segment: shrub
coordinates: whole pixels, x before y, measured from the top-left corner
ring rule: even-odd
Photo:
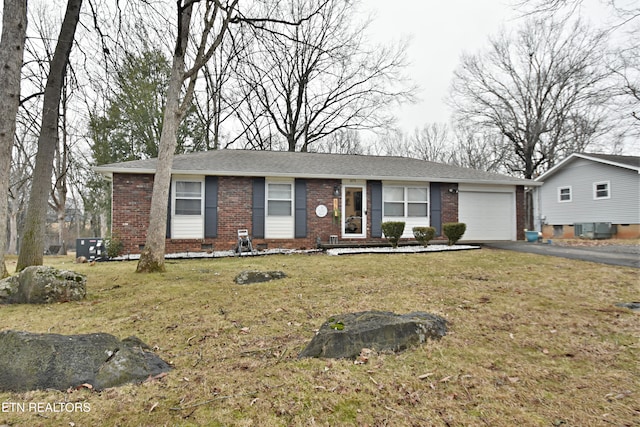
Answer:
[[[405,222],[397,222],[390,221],[382,223],[382,230],[384,235],[391,244],[394,249],[398,246],[398,242],[404,231],[405,226]]]
[[[414,236],[419,243],[424,246],[428,246],[430,240],[434,239],[435,233],[435,228],[431,227],[413,227],[412,231],[413,231]]]
[[[124,248],[123,242],[116,236],[112,236],[112,237],[105,240],[105,245],[106,253],[109,258],[113,258],[119,256],[122,252]]]
[[[466,223],[444,223],[443,226],[443,233],[448,239],[448,245],[454,245],[464,234],[466,230]]]

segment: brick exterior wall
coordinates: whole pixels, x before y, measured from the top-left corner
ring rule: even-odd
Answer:
[[[227,250],[235,246],[237,242],[237,229],[248,229],[250,234],[253,226],[252,221],[252,188],[253,182],[251,178],[245,177],[218,177],[218,237],[214,239],[205,239],[205,244],[212,244],[215,250]],[[170,238],[167,241],[167,247],[173,244]]]
[[[195,239],[166,239],[166,253],[187,252],[200,252],[208,250],[228,250],[236,246],[237,239],[237,230],[245,228],[252,231],[252,178],[244,177],[218,177],[218,234],[217,238]],[[124,245],[124,254],[139,254],[145,242],[148,225],[153,181],[153,175],[133,174],[113,174],[112,222],[112,235],[121,239]],[[341,242],[353,241],[355,243],[386,241],[381,238],[353,239],[341,238],[340,218],[334,218],[333,214],[334,186],[341,187],[341,181],[336,179],[306,179],[307,201],[307,237],[295,239],[253,239],[254,246],[266,246],[270,248],[284,248],[301,249],[316,248],[318,239],[327,244],[330,235],[338,235]],[[442,208],[442,223],[458,221],[458,193],[446,191],[444,187],[441,194]],[[524,238],[524,187],[518,186],[516,193],[518,239]],[[318,217],[315,212],[317,205],[326,205],[329,214],[322,218]],[[371,213],[371,186],[367,186],[367,212]],[[371,235],[371,214],[367,218],[367,236]],[[457,188],[457,185],[448,184],[446,188]]]
[[[124,245],[124,254],[140,253],[139,245],[143,245],[145,242],[149,219],[153,181],[153,175],[129,174],[113,174],[112,211],[112,236],[121,239]]]
[[[524,186],[516,186],[516,229],[517,227],[516,238],[518,240],[525,240],[525,235],[524,231],[526,219],[525,194]]]
[[[306,179],[307,193],[307,228],[308,238],[302,244],[310,248],[316,247],[316,241],[318,237],[322,242],[329,242],[329,235],[340,235],[340,218],[333,215],[333,193],[336,186],[340,189],[341,181],[339,180]],[[329,209],[327,215],[322,218],[318,217],[315,212],[317,206],[324,205]],[[338,204],[340,199],[338,198]]]
[[[442,188],[441,195],[441,206],[442,224],[453,222],[458,222],[458,216],[459,212],[458,205],[458,184],[447,184],[440,187]]]
[[[237,240],[237,230],[245,228],[252,231],[252,179],[247,177],[218,177],[218,237],[202,239],[166,239],[166,253],[185,252],[198,252],[208,250],[227,250],[235,247]],[[129,174],[113,174],[112,235],[122,239],[125,254],[139,254],[145,242],[148,225],[153,181],[153,175]],[[340,234],[339,219],[333,219],[333,193],[335,185],[340,186],[340,180],[307,179],[307,237],[296,239],[253,239],[254,246],[265,245],[270,248],[316,248],[318,237],[323,242],[329,242],[329,235]],[[321,204],[325,205],[329,213],[322,219],[315,214],[315,208]]]

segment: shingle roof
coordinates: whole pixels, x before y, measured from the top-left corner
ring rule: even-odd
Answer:
[[[197,174],[227,176],[256,176],[279,177],[395,180],[410,180],[517,185],[541,185],[532,181],[483,171],[409,158],[385,156],[353,155],[272,151],[236,150],[215,150],[209,151],[174,156],[172,174]],[[115,173],[155,173],[157,158],[149,159],[103,165],[94,169],[100,173],[107,175]]]
[[[586,157],[598,158],[612,163],[619,163],[617,164],[632,166],[636,168],[640,168],[640,156],[613,155],[608,154],[604,154],[584,153],[583,155]]]
[[[564,165],[572,162],[576,159],[584,159],[596,162],[607,164],[614,166],[638,171],[640,174],[640,156],[615,155],[607,154],[585,153],[573,153],[537,178],[536,181],[543,181],[551,176],[564,167]]]

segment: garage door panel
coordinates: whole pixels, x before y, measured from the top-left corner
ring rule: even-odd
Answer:
[[[513,240],[515,232],[514,227],[514,193],[480,192],[467,192],[461,191],[459,194],[459,221],[467,224],[467,230],[462,239],[469,240]]]

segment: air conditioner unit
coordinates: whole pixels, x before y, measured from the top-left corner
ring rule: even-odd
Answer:
[[[574,223],[574,235],[581,238],[588,239],[606,239],[611,238],[614,233],[615,235],[615,227],[610,223],[601,222],[597,223]]]
[[[574,223],[574,233],[575,237],[587,239],[593,239],[594,237],[595,227],[594,223]]]
[[[607,239],[611,238],[614,233],[615,235],[615,227],[610,223],[594,223],[594,239]]]

